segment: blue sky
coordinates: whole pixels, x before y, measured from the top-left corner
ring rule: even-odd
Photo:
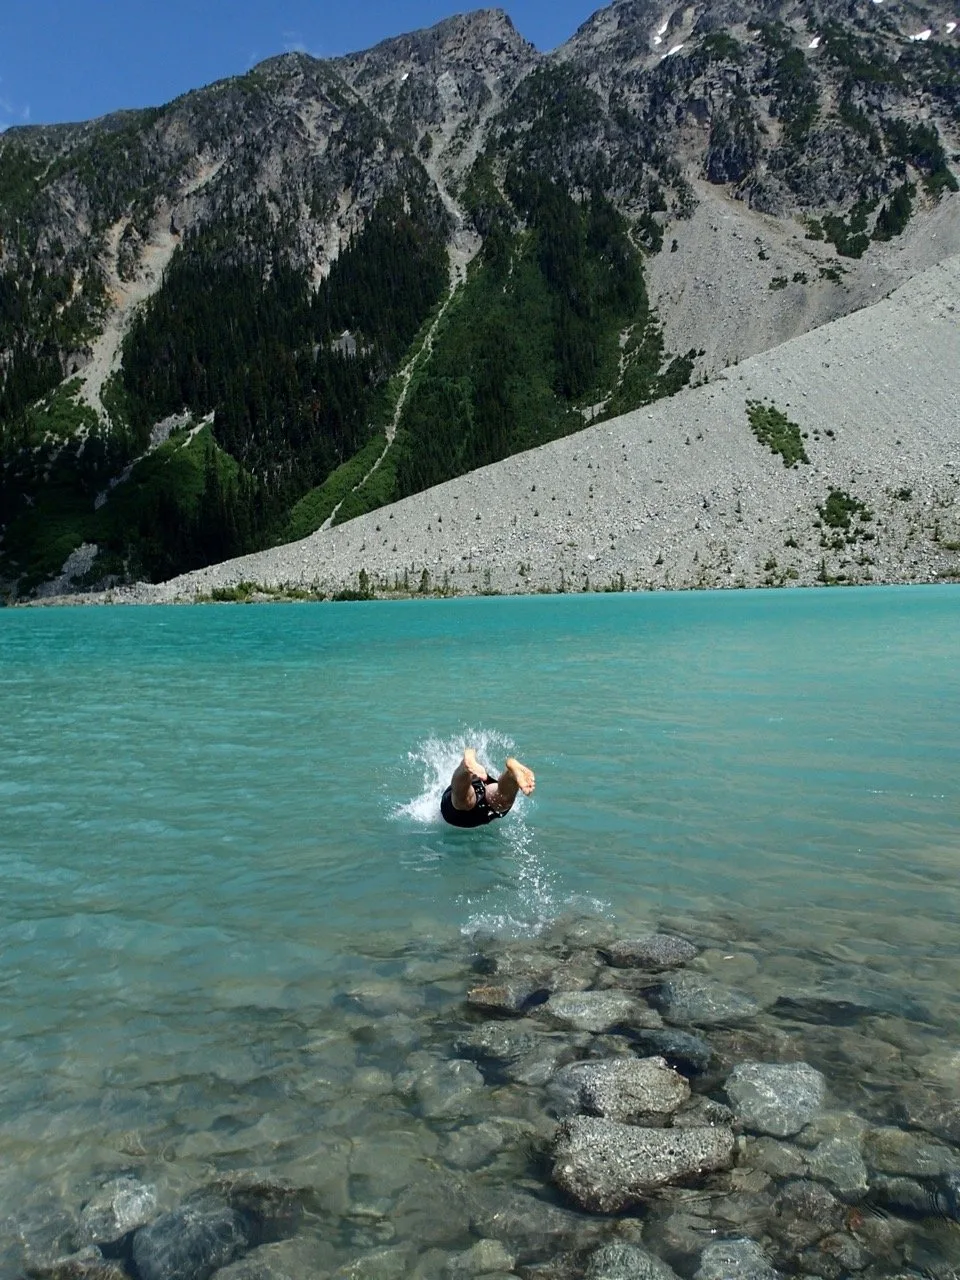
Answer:
[[[242,73],[258,61],[285,50],[302,49],[322,58],[368,47],[380,39],[431,24],[453,13],[486,6],[449,0],[244,0],[0,0],[0,128],[23,123],[48,123],[86,119],[120,108],[162,104],[181,93],[226,76]],[[545,51],[563,42],[605,0],[505,0],[499,6],[507,10],[521,34]]]

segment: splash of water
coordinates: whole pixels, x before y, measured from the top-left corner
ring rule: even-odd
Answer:
[[[559,913],[555,880],[555,875],[538,849],[534,833],[519,813],[504,821],[503,837],[509,849],[508,873],[502,882],[479,898],[463,897],[462,904],[470,913],[460,928],[463,934],[489,933],[512,937],[536,935],[555,919]]]
[[[512,938],[539,934],[563,912],[573,910],[607,914],[611,904],[593,898],[564,894],[553,869],[541,848],[535,827],[528,823],[529,803],[523,797],[504,820],[484,827],[481,838],[489,843],[492,837],[501,851],[495,860],[501,869],[497,883],[481,893],[463,894],[457,900],[465,915],[460,929],[466,936],[484,932]],[[502,761],[516,750],[513,739],[497,730],[467,729],[446,739],[429,737],[408,752],[408,762],[421,777],[420,789],[412,798],[393,807],[391,817],[424,828],[444,826],[439,810],[441,797],[467,745],[475,747],[479,759],[493,774],[499,771]],[[433,867],[444,858],[443,846],[436,847],[433,837],[418,850],[412,869],[420,871]]]
[[[486,837],[494,836],[506,855],[502,878],[496,886],[477,896],[465,895],[458,901],[468,915],[461,927],[464,933],[493,932],[499,935],[520,936],[538,932],[557,916],[555,878],[538,846],[534,830],[526,823],[523,799],[504,820],[483,828]],[[480,761],[493,775],[500,771],[504,759],[516,750],[512,738],[496,730],[468,729],[447,739],[427,738],[408,753],[409,762],[422,773],[421,790],[408,801],[395,806],[392,817],[420,824],[442,824],[439,809],[442,795],[467,745],[475,748]]]
[[[504,759],[514,751],[513,740],[498,731],[468,729],[448,739],[428,738],[408,753],[408,758],[413,766],[423,770],[422,790],[407,802],[398,805],[393,811],[392,817],[428,824],[440,823],[440,799],[467,747],[474,747],[481,763],[486,765],[493,775],[499,774]]]

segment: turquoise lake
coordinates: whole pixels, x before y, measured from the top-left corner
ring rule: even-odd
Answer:
[[[84,1187],[123,1169],[147,1170],[172,1196],[225,1164],[301,1172],[319,1143],[402,1124],[383,1093],[357,1101],[357,1009],[342,1000],[356,984],[388,983],[479,935],[523,941],[577,916],[704,935],[753,958],[735,976],[762,1002],[808,979],[877,982],[928,1011],[897,1058],[960,1050],[960,589],[950,587],[549,597],[325,605],[0,610],[0,875],[0,1220],[24,1204],[35,1221],[84,1199]],[[536,794],[499,824],[464,833],[439,822],[438,798],[464,744],[495,770],[513,753],[537,772]],[[455,1007],[463,993],[440,966],[422,1008]],[[375,1067],[398,1071],[397,1045]],[[20,1264],[0,1246],[0,1275]],[[309,1058],[310,1088],[296,1075]]]

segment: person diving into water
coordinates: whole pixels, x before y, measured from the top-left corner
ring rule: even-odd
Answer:
[[[448,824],[464,828],[481,826],[504,816],[512,807],[519,791],[529,796],[535,788],[535,779],[532,771],[512,757],[507,759],[504,771],[499,778],[493,778],[478,762],[474,748],[467,748],[441,798],[440,811],[443,818]]]

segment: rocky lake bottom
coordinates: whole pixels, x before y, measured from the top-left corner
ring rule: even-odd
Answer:
[[[953,1278],[960,1267],[960,1039],[955,1002],[957,958],[931,951],[906,973],[896,947],[862,964],[835,919],[812,945],[802,945],[789,921],[720,913],[713,917],[667,916],[626,931],[598,915],[561,917],[531,938],[441,933],[412,943],[384,935],[376,954],[342,957],[342,973],[323,990],[289,990],[283,1008],[237,1008],[209,1018],[202,1048],[167,1044],[168,1077],[140,1079],[136,1056],[106,1065],[96,1096],[71,1096],[68,1080],[51,1089],[47,1111],[4,1126],[0,1274],[58,1280],[271,1280],[283,1277],[587,1277],[591,1280],[772,1280],[776,1275]],[[13,1138],[33,1157],[12,1168]]]

